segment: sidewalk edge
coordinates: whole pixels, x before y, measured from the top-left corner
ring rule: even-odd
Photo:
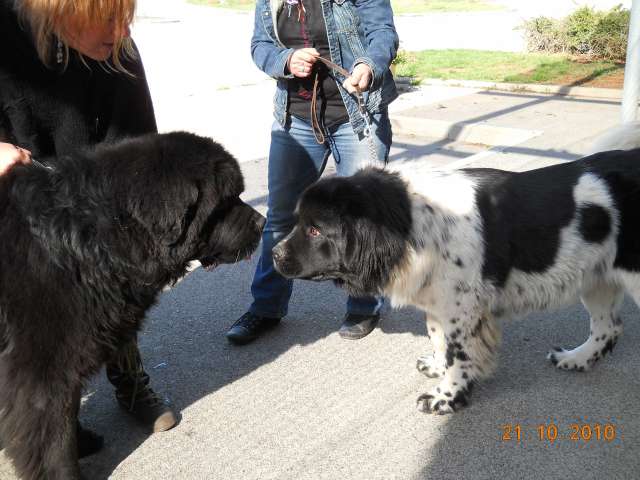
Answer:
[[[509,83],[466,80],[446,80],[427,78],[422,81],[420,86],[436,86],[459,87],[512,92],[517,93],[525,92],[567,96],[599,99],[618,100],[622,100],[622,89],[617,89],[573,86],[551,85],[516,83]]]

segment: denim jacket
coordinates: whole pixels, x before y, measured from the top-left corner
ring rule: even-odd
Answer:
[[[369,90],[364,96],[367,108],[370,113],[380,112],[397,97],[396,87],[389,66],[396,55],[399,43],[393,20],[393,15],[389,0],[320,0],[326,25],[331,60],[351,72],[357,63],[366,63],[373,71],[373,79]],[[287,48],[280,42],[277,31],[277,11],[283,0],[257,0],[255,12],[255,23],[251,46],[252,57],[257,66],[264,72],[277,80],[277,87],[274,99],[274,116],[283,127],[287,118],[288,93],[287,82],[293,75],[285,73],[285,67],[293,49]],[[337,83],[355,133],[360,133],[364,130],[365,122],[358,109],[356,98],[350,95],[341,85],[342,78]]]

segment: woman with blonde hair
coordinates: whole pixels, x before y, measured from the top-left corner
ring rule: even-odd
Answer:
[[[157,131],[153,107],[142,63],[129,31],[135,12],[135,0],[0,0],[0,143],[0,174],[17,163],[27,163],[31,159],[45,157],[55,165],[55,158],[103,142],[113,141],[122,137]],[[120,345],[119,355],[107,364],[107,376],[114,386],[118,403],[135,417],[157,432],[175,426],[176,418],[173,412],[151,388],[140,358],[137,342],[134,337],[127,345]],[[100,438],[81,429],[79,439],[81,456],[97,450],[101,444]]]

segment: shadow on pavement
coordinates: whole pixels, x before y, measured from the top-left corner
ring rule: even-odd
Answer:
[[[345,294],[330,283],[296,283],[289,313],[277,328],[252,344],[240,347],[229,344],[224,335],[229,326],[246,310],[251,300],[249,289],[255,266],[255,257],[253,262],[220,267],[212,274],[198,270],[173,290],[164,294],[159,303],[150,314],[139,340],[142,356],[153,386],[158,392],[167,393],[177,411],[182,411],[199,400],[274,360],[294,346],[311,344],[335,332],[342,321],[342,306],[346,300]],[[105,448],[95,456],[81,460],[82,470],[94,480],[107,479],[115,469],[145,441],[153,441],[143,429],[118,408],[114,400],[111,386],[102,372],[91,385],[80,413],[80,417],[84,425],[105,436]],[[422,336],[426,333],[422,314],[410,309],[390,311],[386,305],[380,328],[386,333],[407,333]],[[243,408],[249,399],[238,398],[238,408]]]

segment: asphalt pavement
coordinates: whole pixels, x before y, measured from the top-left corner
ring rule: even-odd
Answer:
[[[362,341],[345,341],[336,334],[344,313],[345,294],[329,283],[296,282],[289,314],[279,327],[249,346],[230,346],[223,334],[250,304],[250,284],[257,259],[221,268],[211,273],[198,270],[159,299],[140,336],[140,349],[155,388],[167,396],[182,416],[176,429],[151,436],[119,410],[103,373],[88,386],[81,411],[82,422],[105,436],[105,450],[80,462],[87,479],[148,480],[251,480],[526,479],[639,479],[640,415],[634,400],[640,395],[640,328],[637,308],[628,301],[622,314],[626,329],[613,353],[587,373],[557,371],[544,356],[551,346],[573,347],[583,342],[589,333],[588,316],[579,306],[534,314],[505,323],[499,365],[494,376],[474,390],[471,406],[451,416],[429,416],[415,410],[415,399],[435,383],[415,370],[416,357],[431,351],[422,314],[412,309],[385,310],[380,327]],[[186,8],[140,19],[134,32],[144,57],[161,130],[185,129],[208,135],[224,144],[240,161],[246,181],[245,199],[264,213],[266,198],[266,168],[273,83],[250,66],[247,15]],[[594,137],[620,121],[620,101],[599,95],[559,96],[522,92],[501,92],[442,85],[426,87],[403,94],[391,109],[395,136],[390,161],[419,158],[435,167],[487,166],[512,170],[525,170],[581,157]],[[0,454],[0,479],[15,480],[7,459]]]

